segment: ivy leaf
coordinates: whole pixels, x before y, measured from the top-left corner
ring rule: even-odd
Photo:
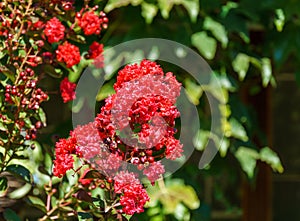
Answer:
[[[203,151],[205,148],[208,142],[208,140],[210,136],[210,131],[199,130],[195,136],[193,140],[193,143],[196,149],[200,151]]]
[[[32,175],[28,169],[21,165],[13,164],[11,165],[10,165],[6,167],[6,171],[7,171],[20,177],[25,181],[29,183],[32,183],[33,182]]]
[[[128,5],[131,4],[134,6],[136,6],[142,3],[144,1],[142,0],[109,0],[104,9],[105,12],[107,13],[117,8],[123,7]]]
[[[174,3],[173,1],[159,0],[158,0],[158,4],[161,11],[161,14],[164,19],[168,19],[169,18],[169,14],[172,8]]]
[[[235,154],[235,156],[238,160],[240,163],[242,168],[249,178],[252,178],[254,174],[254,170],[256,166],[256,162],[260,157],[259,153],[256,150],[248,148],[249,147],[239,147]]]
[[[6,221],[21,221],[21,220],[17,214],[11,209],[7,208],[3,213],[3,215]]]
[[[248,137],[246,132],[244,128],[241,123],[234,118],[231,118],[229,121],[231,129],[231,133],[230,136],[237,138],[245,142],[248,140]]]
[[[280,159],[276,153],[268,147],[265,147],[260,150],[260,160],[267,163],[268,164],[272,167],[273,171],[277,171],[277,172],[281,173],[285,170],[284,169],[281,163]]]
[[[199,51],[205,58],[210,60],[214,58],[216,51],[217,47],[217,43],[215,39],[208,36],[206,32],[196,32],[198,33],[194,33],[191,38],[192,45],[196,47]]]
[[[143,2],[141,6],[142,11],[141,13],[142,15],[145,19],[146,23],[150,24],[151,22],[152,24],[153,18],[157,15],[158,9],[158,7],[156,5],[145,2]]]
[[[228,41],[227,33],[223,25],[218,22],[215,21],[209,17],[206,17],[204,23],[204,29],[211,31],[215,38],[222,43],[222,47],[225,48],[227,47]]]
[[[191,80],[192,79],[187,78],[184,82],[185,88],[186,89],[185,91],[187,95],[189,100],[195,105],[197,105],[199,104],[199,100],[203,93],[203,91],[200,85],[198,85]]]
[[[262,83],[265,88],[268,85],[272,78],[272,71],[271,62],[269,58],[263,58],[262,61],[262,72],[261,70],[262,78]]]
[[[249,65],[250,59],[248,55],[241,53],[239,53],[233,61],[232,64],[232,68],[233,66],[234,71],[238,73],[239,79],[241,81],[243,81],[249,68]]]
[[[188,1],[184,0],[182,2],[182,4],[186,9],[188,12],[191,19],[191,21],[195,23],[197,20],[197,19],[199,12],[200,9],[199,2],[198,0],[192,0]]]

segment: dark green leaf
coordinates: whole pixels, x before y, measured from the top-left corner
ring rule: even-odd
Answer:
[[[3,213],[3,215],[6,221],[21,221],[20,217],[11,209],[7,208]]]
[[[28,196],[28,202],[37,208],[46,213],[46,206],[44,202],[39,198],[34,196]]]
[[[12,164],[12,165],[7,166],[6,171],[10,172],[20,177],[24,180],[29,183],[32,183],[32,175],[28,169],[21,165]]]
[[[93,221],[93,216],[89,213],[82,212],[78,212],[78,220],[81,221]]]

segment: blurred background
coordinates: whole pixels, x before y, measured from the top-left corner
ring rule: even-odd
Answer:
[[[196,149],[191,158],[174,174],[166,179],[164,188],[168,188],[171,194],[167,197],[161,197],[159,185],[148,188],[153,199],[144,213],[134,216],[132,220],[147,221],[179,220],[210,221],[226,220],[259,221],[267,221],[300,220],[300,107],[300,1],[296,0],[171,0],[115,0],[103,1],[95,0],[91,1],[103,8],[110,20],[108,28],[101,37],[101,41],[108,48],[130,40],[149,37],[168,39],[185,45],[196,51],[207,61],[221,85],[227,101],[220,108],[222,115],[222,129],[226,135],[223,143],[209,134],[211,115],[208,102],[203,91],[212,93],[218,100],[218,94],[214,94],[214,83],[210,82],[204,89],[190,76],[175,66],[158,61],[165,71],[172,71],[183,84],[191,103],[197,107],[202,128],[195,136],[193,141]],[[45,147],[53,148],[55,137],[66,137],[71,129],[71,110],[62,103],[58,94],[54,94],[44,107],[47,114],[48,126],[39,135],[38,140]],[[209,166],[199,171],[198,163],[207,141],[221,147],[219,152]],[[112,87],[116,74],[109,77],[97,97],[98,107],[102,105],[104,98],[114,92]],[[59,79],[49,76],[40,83],[49,90],[56,91]],[[133,54],[131,55],[119,55],[119,59],[112,59],[109,65],[116,66],[130,58],[142,59],[144,55]],[[18,202],[13,207],[25,216],[33,212]],[[0,199],[1,207],[9,201]]]

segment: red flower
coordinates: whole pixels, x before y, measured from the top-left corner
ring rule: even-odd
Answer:
[[[72,137],[71,137],[67,139],[61,139],[56,143],[55,148],[55,153],[56,157],[54,161],[54,165],[53,174],[56,176],[60,177],[66,174],[66,171],[73,168],[74,159],[73,158],[72,154],[76,154],[76,139]]]
[[[55,17],[51,19],[46,23],[46,26],[44,32],[47,37],[49,43],[51,43],[58,42],[64,38],[64,34],[65,28],[59,20]]]
[[[117,82],[114,85],[114,89],[117,91],[122,87],[124,83],[130,81],[134,79],[137,79],[141,77],[149,74],[154,75],[164,75],[163,71],[160,67],[159,65],[154,62],[148,60],[144,60],[139,64],[141,65],[136,64],[128,65],[123,69],[118,72]]]
[[[78,19],[78,24],[83,30],[85,35],[100,34],[101,30],[101,28],[102,20],[98,17],[100,16],[96,15],[93,11],[87,11],[82,17]]]
[[[154,182],[160,178],[163,173],[165,173],[165,170],[163,165],[159,162],[153,162],[155,163],[151,163],[148,167],[143,170],[143,174],[146,175],[149,180],[153,185],[154,183]]]
[[[63,99],[64,104],[65,103],[69,101],[74,100],[76,97],[75,91],[76,87],[76,84],[69,81],[67,77],[65,77],[61,82],[60,87],[61,95]]]
[[[98,68],[102,68],[104,64],[104,58],[102,54],[103,52],[103,44],[99,44],[98,42],[93,42],[89,48],[88,54],[89,52],[89,58],[94,60],[93,64]]]
[[[140,213],[144,211],[144,206],[146,202],[150,200],[149,196],[148,196],[146,191],[141,184],[134,174],[132,173],[122,171],[114,177],[114,189],[116,193],[120,193],[121,195],[120,199],[120,203],[122,206],[122,212],[128,214],[128,215],[132,215],[136,213]]]
[[[67,41],[63,44],[58,46],[58,48],[56,51],[56,56],[58,61],[61,62],[65,62],[68,68],[70,68],[74,65],[78,64],[80,61],[80,52],[78,47],[69,43]]]

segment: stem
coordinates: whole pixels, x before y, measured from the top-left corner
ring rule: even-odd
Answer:
[[[76,184],[76,185],[72,187],[68,193],[58,202],[56,206],[54,206],[49,212],[47,209],[47,214],[43,217],[40,219],[38,220],[40,221],[44,221],[48,219],[49,217],[50,219],[53,217],[50,217],[51,215],[52,214],[63,205],[68,205],[69,203],[70,202],[65,202],[65,200],[67,200],[73,193],[78,184]],[[56,217],[58,216],[53,216]]]

